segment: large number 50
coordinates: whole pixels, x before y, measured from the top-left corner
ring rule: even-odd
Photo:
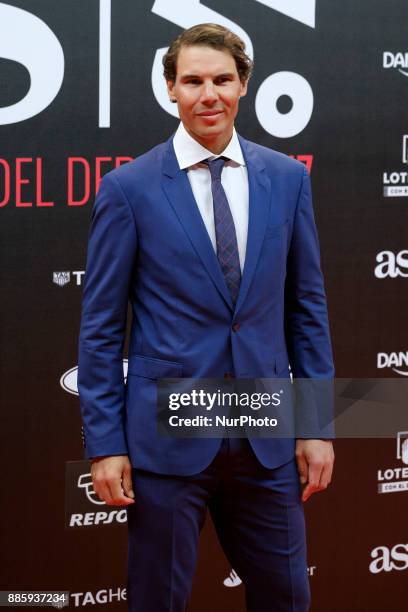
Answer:
[[[60,43],[54,33],[41,19],[26,11],[0,1],[0,57],[18,62],[26,67],[30,75],[30,88],[24,98],[14,104],[0,108],[0,126],[20,122],[39,114],[50,105],[60,90],[64,76],[64,54]],[[295,72],[278,72],[266,78],[259,88],[256,96],[255,109],[258,120],[266,131],[277,137],[291,137],[302,131],[309,122],[313,109],[313,91],[305,78]],[[216,22],[228,27],[239,35],[246,43],[248,54],[253,58],[253,46],[248,34],[238,25],[205,6],[198,0],[157,0],[153,3],[152,12],[184,28],[203,22]],[[110,127],[111,73],[111,0],[100,0],[99,81],[99,127]],[[259,0],[255,0],[313,28],[315,20],[315,0]],[[177,108],[168,101],[163,78],[161,61],[166,49],[156,50],[152,71],[152,86],[157,102],[168,113],[177,116]],[[277,100],[282,95],[288,95],[293,102],[290,112],[283,114],[278,111]]]

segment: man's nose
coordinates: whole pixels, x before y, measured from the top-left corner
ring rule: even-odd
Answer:
[[[201,100],[203,102],[212,102],[218,99],[218,95],[214,85],[213,83],[205,83],[202,91]]]

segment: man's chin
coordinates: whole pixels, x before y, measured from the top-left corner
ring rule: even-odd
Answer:
[[[194,132],[201,138],[206,139],[206,138],[211,139],[221,136],[230,132],[229,126],[216,124],[211,126],[206,126],[205,128],[201,127]]]

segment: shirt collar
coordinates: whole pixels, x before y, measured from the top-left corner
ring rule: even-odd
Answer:
[[[245,162],[235,129],[234,127],[232,137],[226,148],[219,155],[215,155],[200,144],[187,132],[181,121],[174,136],[173,143],[176,156],[180,169],[185,169],[199,163],[208,158],[215,158],[223,155],[237,164],[245,166]]]

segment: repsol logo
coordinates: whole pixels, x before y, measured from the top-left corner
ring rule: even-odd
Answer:
[[[373,549],[371,553],[372,560],[369,566],[370,573],[377,574],[383,572],[390,572],[394,570],[401,571],[408,569],[408,544],[397,544],[391,548],[384,546],[379,546]]]
[[[402,75],[408,76],[408,70],[403,70],[403,68],[408,69],[408,52],[399,52],[395,53],[388,51],[383,51],[383,68],[388,69],[393,68],[398,70]]]
[[[376,259],[377,265],[374,271],[376,278],[383,279],[388,277],[393,278],[399,277],[408,278],[408,250],[406,249],[396,253],[391,251],[385,250],[377,254]]]
[[[109,512],[101,511],[97,512],[75,513],[71,514],[69,521],[69,527],[78,527],[91,526],[103,524],[120,523],[125,523],[127,519],[126,509],[121,510],[114,510]]]

